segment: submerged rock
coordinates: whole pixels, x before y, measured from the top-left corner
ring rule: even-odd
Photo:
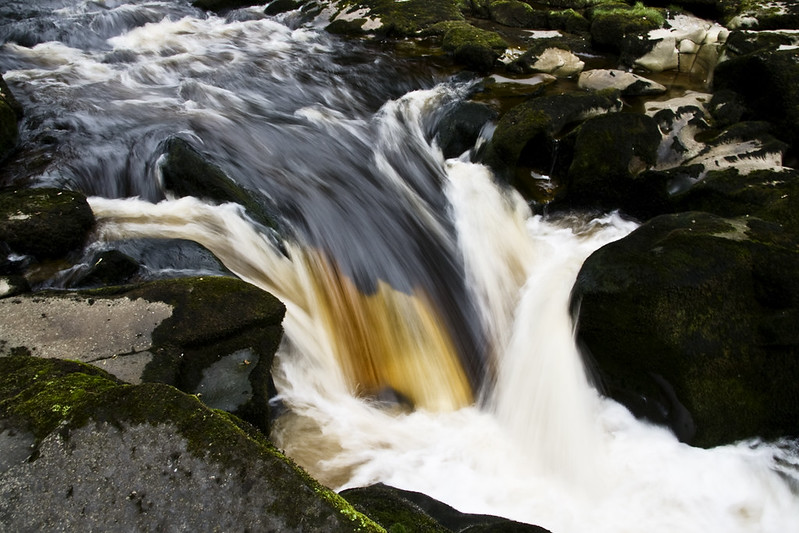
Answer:
[[[273,357],[282,336],[283,304],[269,294],[234,278],[210,277],[157,281],[134,286],[78,291],[42,291],[0,300],[0,356],[23,352],[45,358],[70,358],[99,367],[129,383],[158,382],[170,384],[190,393],[208,392],[203,380],[223,362],[234,371],[227,372],[225,386],[219,379],[208,399],[210,404],[238,414],[266,431],[269,426],[270,369]]]
[[[578,85],[581,89],[590,90],[595,90],[614,89],[618,90],[622,96],[637,96],[663,94],[667,91],[666,87],[658,83],[636,74],[618,69],[594,69],[580,73],[578,80]]]
[[[19,139],[19,133],[18,122],[22,116],[22,108],[9,89],[1,74],[0,77],[0,162],[4,160],[15,148]]]
[[[702,446],[713,446],[753,437],[771,438],[799,434],[799,338],[794,327],[799,316],[799,257],[795,237],[776,224],[753,217],[723,218],[698,211],[654,218],[624,239],[603,247],[588,258],[579,273],[573,292],[573,306],[577,319],[577,336],[595,364],[606,392],[629,407],[636,414],[670,426],[681,439]]]
[[[220,411],[209,409],[194,397],[162,384],[124,385],[106,373],[92,367],[72,362],[24,357],[0,358],[0,489],[0,529],[11,531],[67,529],[116,531],[174,529],[184,530],[346,532],[383,530],[326,487],[321,486],[267,442],[263,436],[246,423]]]

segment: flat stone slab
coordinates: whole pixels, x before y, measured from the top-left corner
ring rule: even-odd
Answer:
[[[72,359],[95,365],[129,383],[139,383],[143,369],[152,359],[152,332],[166,319],[172,316],[173,306],[163,302],[150,302],[140,298],[98,299],[71,294],[62,297],[50,294],[0,299],[0,355],[27,353],[44,358]]]

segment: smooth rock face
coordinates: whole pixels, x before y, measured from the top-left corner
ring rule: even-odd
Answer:
[[[623,96],[636,96],[660,94],[665,93],[667,90],[665,86],[636,74],[617,69],[594,69],[580,73],[578,80],[578,86],[582,89],[590,90],[615,89],[619,90]]]

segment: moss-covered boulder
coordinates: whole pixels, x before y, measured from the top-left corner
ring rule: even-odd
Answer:
[[[621,110],[621,101],[616,90],[587,93],[567,93],[533,98],[511,109],[500,118],[495,131],[486,148],[483,161],[525,193],[531,188],[529,182],[531,169],[539,174],[548,175],[561,169],[567,169],[571,162],[570,157],[560,144],[560,137],[570,129],[593,115]]]
[[[493,0],[488,3],[488,9],[491,20],[503,25],[522,28],[533,27],[535,24],[536,18],[534,10],[530,4],[517,0]]]
[[[610,113],[588,119],[572,134],[574,155],[561,189],[557,203],[560,207],[579,208],[621,209],[636,217],[648,218],[653,213],[662,213],[666,208],[669,194],[661,180],[648,180],[642,173],[657,163],[657,152],[661,139],[661,133],[655,120],[643,114],[623,113]]]
[[[794,156],[799,152],[799,50],[795,49],[780,50],[754,53],[732,58],[719,64],[714,75],[714,90],[728,90],[736,92],[741,95],[749,111],[743,118],[751,120],[766,120],[776,125],[775,136],[791,144],[791,151]]]
[[[607,2],[598,5],[588,11],[588,18],[591,23],[590,33],[595,47],[600,50],[604,50],[633,57],[638,57],[643,55],[651,49],[651,45],[646,38],[649,32],[663,26],[665,19],[663,12],[656,9],[647,7],[639,2],[633,6],[623,3]]]
[[[236,413],[266,431],[269,426],[270,371],[274,354],[282,337],[283,304],[271,295],[235,278],[206,277],[156,281],[138,285],[79,291],[42,291],[0,300],[0,356],[23,352],[44,358],[70,358],[95,365],[130,383],[159,382],[173,385],[187,392],[199,394],[208,405]]]
[[[623,239],[602,248],[589,257],[578,275],[573,294],[573,306],[577,319],[577,336],[596,366],[605,391],[639,415],[672,427],[681,439],[702,446],[712,446],[752,437],[770,438],[799,435],[799,339],[795,325],[799,315],[799,254],[794,237],[775,224],[752,217],[723,218],[698,211],[656,217]]]
[[[339,21],[350,21],[365,30],[392,37],[400,37],[415,36],[438,23],[446,21],[463,21],[464,17],[456,0],[410,0],[399,2],[392,0],[349,0],[335,4],[338,11],[331,16],[331,24],[335,29]],[[354,29],[351,23],[350,32]]]
[[[357,509],[375,520],[388,531],[397,532],[407,531],[431,533],[461,532],[484,533],[547,533],[547,530],[537,526],[515,522],[508,519],[487,515],[465,514],[424,494],[399,489],[381,484],[346,490],[340,494]]]
[[[0,163],[15,149],[19,139],[19,135],[18,122],[22,116],[22,107],[14,97],[1,75],[0,76]]]
[[[507,42],[496,32],[478,28],[464,21],[454,21],[452,22],[441,22],[430,27],[425,33],[439,38],[443,49],[452,56],[455,62],[481,73],[487,73],[494,68],[499,58],[508,46]]]
[[[64,530],[146,531],[177,530],[347,532],[385,531],[330,490],[318,484],[272,446],[251,426],[222,412],[207,408],[197,398],[162,384],[125,385],[100,370],[80,363],[24,357],[0,358],[0,448],[0,528],[5,531]]]
[[[6,242],[13,252],[25,255],[31,255],[39,259],[47,259],[61,257],[83,245],[94,224],[94,216],[84,195],[76,192],[48,188],[35,189],[8,189],[0,191],[0,241]]]

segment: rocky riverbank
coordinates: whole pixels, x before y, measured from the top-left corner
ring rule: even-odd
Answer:
[[[798,187],[799,123],[799,13],[793,4],[698,0],[647,5],[583,0],[552,0],[534,5],[519,1],[387,0],[330,3],[274,0],[265,11],[329,20],[328,30],[415,57],[482,78],[468,102],[450,112],[431,135],[447,155],[483,162],[547,216],[617,210],[643,224],[631,235],[597,251],[585,263],[574,287],[572,305],[579,340],[604,392],[628,406],[637,415],[671,427],[683,441],[704,447],[755,437],[770,438],[799,436],[799,203]],[[8,183],[0,193],[0,404],[0,524],[9,529],[111,529],[202,528],[212,522],[224,530],[339,531],[542,531],[538,528],[491,517],[464,515],[428,498],[379,486],[337,495],[313,481],[269,443],[271,364],[282,334],[283,303],[226,273],[207,250],[194,245],[191,261],[207,262],[214,276],[147,280],[137,260],[115,249],[90,256],[83,249],[96,223],[84,196],[72,190],[29,189],[22,183]],[[280,231],[271,217],[196,147],[178,138],[162,144],[164,185],[173,193],[241,204],[263,227]],[[0,159],[12,167],[28,147],[18,134],[24,112],[0,77]],[[222,14],[253,1],[198,0],[193,4]],[[41,290],[56,272],[69,272],[65,290]],[[487,122],[496,126],[488,143],[471,149]]]

